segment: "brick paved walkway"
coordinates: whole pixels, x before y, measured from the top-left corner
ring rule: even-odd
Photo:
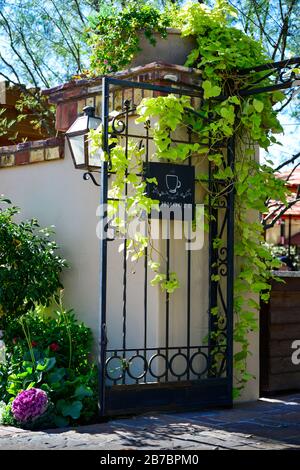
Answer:
[[[257,450],[268,449],[273,450],[300,449],[300,393],[271,400],[261,400],[255,403],[240,405],[230,410],[220,410],[171,414],[155,414],[115,420],[105,423],[70,429],[51,430],[42,432],[30,432],[8,427],[0,427],[0,449],[81,449],[114,450],[120,449],[175,450],[236,449],[241,450],[248,449]]]

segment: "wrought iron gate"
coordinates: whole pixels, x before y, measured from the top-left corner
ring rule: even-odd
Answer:
[[[130,263],[126,258],[126,244],[125,239],[122,253],[118,253],[116,242],[107,239],[105,222],[106,210],[102,214],[102,232],[100,254],[100,312],[101,316],[99,357],[100,391],[100,409],[103,416],[155,410],[180,409],[192,409],[209,406],[230,406],[232,402],[233,295],[233,237],[234,191],[227,189],[217,206],[211,204],[213,195],[222,192],[222,181],[216,182],[213,178],[213,168],[209,162],[209,184],[210,196],[207,209],[211,216],[208,236],[202,257],[189,250],[183,253],[171,238],[160,242],[166,258],[165,272],[168,278],[174,262],[179,262],[185,273],[176,306],[169,293],[156,293],[154,298],[154,288],[149,285],[149,273],[147,265],[147,248],[145,248],[145,256],[136,273],[132,273]],[[128,98],[128,90],[139,90],[140,98],[148,91],[189,96],[193,99],[201,97],[198,90],[161,86],[104,77],[103,81],[102,98],[102,116],[105,151],[109,153],[109,132],[117,133],[127,150],[129,139],[139,140],[145,148],[145,162],[151,158],[151,130],[149,126],[142,129],[130,127],[130,117],[134,112],[136,103]],[[109,116],[113,108],[110,96],[111,90],[126,89],[127,100],[123,102],[123,108],[113,122]],[[109,200],[108,194],[110,178],[113,178],[109,162],[105,162],[101,171],[101,204],[103,208]],[[228,141],[223,165],[234,166],[234,138]],[[222,249],[214,246],[213,241],[217,237],[224,240]],[[219,339],[215,341],[213,333],[218,327]],[[190,142],[191,136],[188,131],[183,142]],[[215,307],[221,312],[216,322]],[[185,164],[192,165],[194,161],[190,157]],[[202,284],[208,285],[204,293]],[[125,184],[125,198],[128,191]],[[206,279],[206,284],[200,280]]]

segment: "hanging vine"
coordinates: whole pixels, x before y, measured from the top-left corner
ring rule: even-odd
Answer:
[[[235,315],[234,338],[236,349],[234,356],[234,367],[237,385],[233,396],[238,396],[251,376],[247,370],[247,361],[250,355],[249,332],[258,330],[257,315],[259,308],[258,296],[264,301],[268,300],[273,269],[278,265],[264,242],[263,229],[257,214],[266,210],[265,203],[268,198],[285,201],[288,192],[283,182],[274,176],[271,161],[261,165],[256,158],[256,146],[266,149],[277,140],[274,135],[283,131],[273,108],[276,103],[284,100],[284,95],[279,91],[243,97],[238,94],[239,89],[249,87],[258,80],[264,86],[272,83],[272,78],[264,72],[242,75],[237,71],[268,62],[268,57],[261,44],[231,25],[237,13],[225,0],[217,0],[213,9],[198,3],[188,3],[174,15],[172,25],[181,29],[183,36],[196,36],[198,47],[188,55],[186,65],[201,69],[202,76],[203,101],[199,110],[193,108],[189,97],[171,95],[143,99],[137,110],[138,115],[137,122],[147,124],[148,120],[155,119],[153,138],[156,148],[155,159],[183,163],[187,158],[200,155],[212,163],[214,181],[223,181],[228,190],[235,190],[235,238],[236,274],[234,290],[234,307]],[[114,144],[110,154],[112,169],[116,174],[111,189],[111,196],[117,198],[122,197],[125,182],[131,187],[127,200],[130,217],[135,217],[145,210],[149,213],[154,202],[146,194],[147,180],[142,180],[134,174],[142,171],[143,151],[134,142],[130,142],[126,153],[118,139],[110,139]],[[148,233],[137,233],[127,240],[127,254],[134,262],[143,256],[145,247],[150,247],[150,252],[154,250]],[[160,270],[160,261],[155,261],[151,254],[149,264],[155,274],[151,284],[159,284],[170,293],[180,286],[175,272],[171,274],[169,280]],[[221,149],[234,134],[236,143],[236,161],[234,169],[226,165]],[[183,127],[190,127],[196,143],[173,143],[169,135]],[[101,130],[91,132],[92,143],[97,149],[101,144]],[[206,175],[197,173],[197,183],[205,187],[207,200],[210,193],[205,181]],[[120,232],[125,231],[125,219],[115,218],[113,222]],[[118,202],[112,202],[109,215],[117,214]],[[214,239],[214,248],[222,248],[222,240]],[[217,205],[220,194],[214,194],[212,204]],[[216,315],[216,322],[220,321],[218,307],[211,314]],[[214,274],[211,282],[219,282],[219,274]],[[197,115],[189,111],[198,111]],[[223,188],[222,197],[226,195]],[[207,222],[210,216],[206,214]]]

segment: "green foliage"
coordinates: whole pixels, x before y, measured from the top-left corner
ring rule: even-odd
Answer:
[[[159,33],[162,37],[166,37],[166,27],[170,26],[171,22],[171,17],[166,10],[162,12],[150,4],[136,3],[135,1],[129,0],[121,11],[116,7],[112,7],[104,9],[89,18],[90,25],[86,32],[87,43],[91,46],[92,52],[90,59],[90,67],[92,72],[98,74],[102,74],[116,71],[122,69],[129,63],[136,53],[140,50],[138,32],[142,30],[145,36],[151,44],[155,44],[154,32]]]
[[[287,245],[283,245],[279,246],[279,245],[268,244],[268,248],[269,248],[272,254],[272,256],[279,259],[283,257],[289,257],[295,271],[299,271],[300,269],[300,257],[298,251],[298,246],[296,245],[291,245],[289,248]],[[279,269],[279,271],[281,267],[283,262],[281,260],[281,265]]]
[[[179,282],[176,273],[169,273],[169,277],[162,271],[162,264],[166,264],[166,259],[154,246],[151,237],[151,231],[148,223],[146,231],[140,230],[136,225],[136,220],[144,220],[146,213],[148,216],[159,202],[148,197],[146,191],[147,182],[157,183],[155,179],[148,179],[144,176],[137,176],[137,174],[144,175],[144,170],[143,165],[145,149],[140,147],[137,143],[129,139],[126,150],[115,137],[110,137],[109,142],[111,148],[110,155],[111,171],[115,174],[109,192],[109,198],[111,198],[108,205],[108,216],[110,220],[110,224],[115,231],[115,235],[126,237],[126,258],[132,262],[136,262],[144,256],[146,247],[148,250],[148,265],[154,274],[154,278],[150,281],[152,286],[160,285],[161,289],[169,293],[173,293],[179,286]],[[102,130],[100,126],[97,130],[90,131],[89,136],[93,149],[97,149],[102,143]],[[123,205],[122,201],[126,181],[127,187],[126,205]],[[141,121],[147,121],[148,111],[145,115],[140,117]],[[119,252],[124,250],[124,242],[119,245]],[[174,159],[176,156],[177,148],[174,154]],[[167,110],[171,114],[173,110]],[[107,159],[107,154],[103,157]]]
[[[158,273],[155,276],[151,281],[151,286],[160,285],[162,290],[167,292],[169,294],[173,293],[178,287],[179,289],[179,283],[176,272],[172,272],[169,274],[169,278],[168,279],[166,274]]]
[[[38,358],[38,350],[47,351],[47,357],[55,357],[57,366],[64,368],[76,368],[77,371],[83,372],[87,372],[89,366],[86,355],[91,350],[92,344],[92,335],[90,329],[83,324],[78,322],[72,310],[65,311],[61,304],[50,316],[43,307],[38,307],[33,311],[14,321],[9,321],[5,327],[4,334],[4,340],[6,345],[7,353],[12,354],[16,357],[22,358],[28,349],[28,345],[33,345],[34,357]]]
[[[16,123],[16,119],[7,119],[9,118],[5,115],[6,113],[6,109],[2,108],[2,110],[0,107],[0,136],[2,136],[7,135],[7,134],[12,132],[13,135],[10,135],[9,139],[14,140],[15,136],[16,138],[16,133],[13,132],[13,128]]]
[[[46,412],[42,415],[33,421],[21,424],[23,429],[34,430],[48,429],[55,426],[55,423],[53,419],[54,407],[53,403],[49,402]],[[0,405],[0,423],[4,425],[16,427],[20,427],[20,423],[15,419],[12,413],[11,406],[11,402],[7,405],[3,402],[3,410],[1,416],[1,402]]]
[[[77,321],[72,311],[66,311],[60,303],[57,310],[49,316],[40,308],[34,312],[30,312],[17,320],[9,320],[6,325],[5,333],[6,355],[6,362],[0,365],[0,388],[1,398],[6,406],[2,421],[5,424],[19,425],[13,419],[10,408],[11,402],[18,394],[22,390],[34,387],[40,388],[47,392],[52,404],[46,416],[40,421],[34,422],[34,428],[49,426],[64,426],[88,422],[95,417],[97,410],[97,369],[91,362],[89,358],[92,342],[92,335],[90,329]]]
[[[90,14],[95,19],[99,13],[100,18],[112,16],[114,11],[117,18],[121,14],[122,10],[128,8],[128,2],[121,0],[71,0],[67,3],[63,0],[53,0],[45,2],[38,0],[0,0],[0,35],[2,39],[0,59],[0,75],[14,83],[30,85],[36,87],[49,88],[70,79],[75,75],[85,73],[88,66],[89,48],[85,40],[84,30],[88,27]],[[152,7],[153,11],[163,9],[170,0],[135,0],[136,9],[137,13],[144,6]],[[155,16],[149,15],[149,21],[154,22]],[[146,20],[146,10],[140,16]]]
[[[19,100],[17,100],[15,107],[18,112],[17,121],[18,122],[28,119],[33,128],[42,136],[50,137],[55,135],[55,116],[56,114],[54,105],[49,105],[48,101],[48,97],[41,94],[40,90],[28,90],[26,89],[21,92]]]
[[[12,119],[8,118],[5,107],[2,110],[0,106],[0,136],[7,136],[7,139],[11,141],[11,144],[19,143],[21,139],[18,134],[19,123],[26,121],[26,125],[31,125],[36,132],[37,136],[44,137],[50,137],[55,135],[55,107],[49,105],[47,97],[41,94],[40,89],[27,89],[24,87],[15,87],[15,92],[19,92],[19,98],[16,102],[15,107],[17,114],[16,118]]]
[[[48,305],[52,297],[62,285],[59,279],[59,275],[66,263],[56,252],[58,248],[56,242],[51,239],[53,228],[47,228],[41,229],[38,223],[35,219],[18,223],[14,221],[14,217],[19,213],[19,209],[11,204],[9,200],[1,198],[0,221],[0,315],[3,323],[8,316],[14,317],[19,316],[33,308],[36,303]]]
[[[184,161],[193,152],[197,152],[200,148],[200,144],[186,144],[180,143],[176,145],[172,145],[172,141],[170,133],[176,130],[182,125],[184,128],[183,117],[187,110],[191,107],[189,98],[185,96],[177,97],[170,93],[167,97],[150,98],[141,102],[137,109],[139,116],[136,120],[137,123],[145,123],[152,118],[159,117],[159,119],[154,125],[153,138],[156,148],[155,156],[160,160],[165,159],[171,161]]]

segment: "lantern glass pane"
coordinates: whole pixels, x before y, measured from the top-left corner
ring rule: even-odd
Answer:
[[[88,117],[86,116],[80,116],[82,117],[78,117],[68,130],[67,133],[68,134],[81,131],[84,132],[86,132],[88,128]]]
[[[84,135],[77,135],[79,136],[75,136],[69,137],[70,145],[71,146],[76,165],[82,165],[85,163],[84,142]]]
[[[91,149],[91,143],[92,142],[88,141],[88,146],[89,162],[89,166],[94,167],[101,167],[101,164],[103,160],[103,152],[102,148],[98,149],[97,150],[92,152]]]
[[[101,118],[93,117],[89,117],[88,124],[88,128],[91,129],[97,129],[101,122]]]

